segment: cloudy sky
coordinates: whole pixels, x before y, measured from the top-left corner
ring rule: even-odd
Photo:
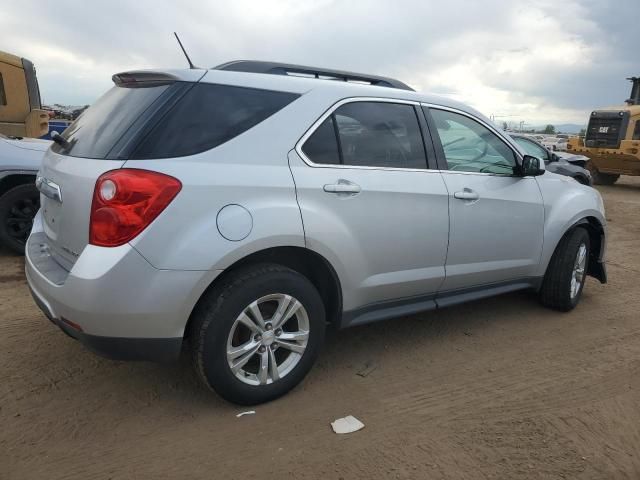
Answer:
[[[110,86],[112,73],[135,68],[185,66],[185,61],[170,32],[178,31],[196,65],[213,66],[232,59],[258,59],[323,66],[397,77],[417,89],[453,96],[500,120],[537,125],[547,123],[584,123],[592,107],[618,104],[628,97],[630,84],[624,78],[640,74],[640,28],[640,0],[603,1],[599,0],[481,0],[384,0],[174,1],[0,0],[0,49],[31,59],[36,65],[44,103],[89,104]]]

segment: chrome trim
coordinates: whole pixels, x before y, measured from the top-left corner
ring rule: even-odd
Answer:
[[[522,161],[522,156],[518,150],[514,148],[512,141],[493,126],[481,119],[469,113],[459,109],[425,102],[381,97],[348,97],[336,102],[323,113],[307,130],[295,145],[294,149],[301,159],[309,166],[315,168],[349,169],[366,170],[398,171],[419,172],[430,172],[449,173],[473,175],[509,177],[514,177],[514,175],[506,174],[499,174],[487,172],[468,172],[437,169],[421,169],[394,167],[357,166],[347,165],[318,164],[313,162],[306,156],[302,150],[302,146],[306,141],[324,121],[328,117],[343,104],[367,101],[407,104],[420,107],[423,106],[437,109],[446,110],[463,115],[481,124],[497,135],[517,156]],[[529,178],[529,176],[518,178]]]
[[[440,173],[445,174],[469,175],[484,176],[493,176],[511,178],[528,179],[535,178],[531,175],[527,176],[522,176],[511,174],[504,174],[485,172],[471,172],[461,171],[443,170],[439,170]]]
[[[395,167],[356,166],[350,165],[316,164],[306,156],[302,150],[302,146],[306,141],[324,121],[336,110],[341,106],[348,103],[365,102],[374,102],[404,104],[420,107],[420,102],[408,100],[379,97],[349,97],[338,101],[330,107],[316,120],[295,145],[294,150],[307,165],[314,168],[329,168],[346,169],[369,170],[397,171],[420,172],[438,172],[441,170],[435,169],[422,169]]]
[[[58,184],[40,175],[37,175],[35,183],[37,189],[44,195],[49,198],[57,201],[62,204],[61,190]]]

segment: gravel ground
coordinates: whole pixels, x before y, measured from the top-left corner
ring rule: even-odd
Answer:
[[[235,418],[243,409],[226,403],[199,386],[186,361],[172,366],[114,362],[96,357],[49,323],[31,301],[23,274],[23,259],[0,251],[0,479],[271,478],[286,476],[305,479],[402,478],[431,479],[640,478],[640,287],[640,179],[624,178],[616,186],[601,188],[609,217],[608,285],[589,279],[580,306],[565,315],[542,308],[531,293],[522,292],[388,322],[350,329],[331,336],[315,368],[300,387],[278,401],[256,407],[256,414]],[[339,437],[330,430],[330,421],[351,414],[365,423],[364,430]]]

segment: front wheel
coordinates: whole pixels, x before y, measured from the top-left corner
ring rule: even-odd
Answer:
[[[222,284],[208,292],[195,310],[191,332],[193,363],[202,381],[225,399],[238,404],[251,405],[268,401],[285,394],[302,380],[313,365],[324,339],[325,329],[325,310],[320,295],[308,279],[297,272],[281,266],[263,264],[232,273]]]
[[[552,257],[546,272],[540,294],[541,301],[545,306],[562,311],[572,310],[578,304],[583,290],[587,272],[590,249],[590,240],[587,231],[583,228],[578,227],[566,234],[559,243]]]
[[[23,184],[12,188],[0,197],[0,243],[19,254],[24,254],[26,241],[31,231],[33,220],[39,208],[39,193],[34,184]]]

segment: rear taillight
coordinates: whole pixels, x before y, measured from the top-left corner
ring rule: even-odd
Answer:
[[[95,186],[90,217],[89,243],[97,246],[112,247],[120,246],[134,238],[152,222],[169,204],[181,189],[181,182],[173,177],[161,173],[135,169],[120,169],[107,172],[99,177]]]

